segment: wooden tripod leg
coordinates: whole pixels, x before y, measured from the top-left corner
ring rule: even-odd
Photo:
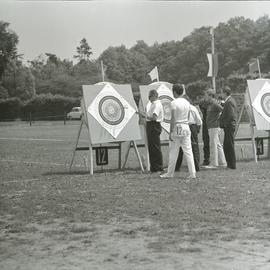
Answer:
[[[128,146],[127,153],[126,151],[124,162],[122,168],[123,169],[124,169],[126,164],[129,153],[131,146],[131,141]]]
[[[132,141],[135,151],[136,154],[141,168],[142,172],[144,172],[144,168],[142,163],[140,155],[135,141]]]
[[[73,150],[72,157],[69,168],[69,172],[71,172],[71,168],[75,157],[75,154],[78,144],[81,131],[82,129],[83,121],[81,118],[81,121],[77,136],[76,142],[75,146]]]
[[[269,160],[270,156],[270,131],[268,131],[268,141],[267,139],[268,145],[267,157]]]
[[[118,161],[118,168],[120,171],[121,167],[121,161],[122,163],[121,158],[121,151],[122,147],[120,146],[122,146],[122,142],[119,142],[119,146]]]
[[[93,175],[93,151],[91,143],[89,145],[89,150],[90,162],[89,167],[90,165],[90,175]]]
[[[252,146],[254,157],[255,162],[257,163],[257,159],[256,146],[254,131],[254,128],[252,124],[250,123],[251,138],[252,142]]]

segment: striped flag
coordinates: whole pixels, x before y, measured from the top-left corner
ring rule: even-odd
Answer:
[[[159,78],[157,66],[155,66],[154,69],[153,69],[148,73],[152,81],[156,80],[159,81]]]
[[[216,77],[218,72],[218,58],[217,54],[214,54],[208,53],[207,56],[209,64],[209,68],[207,76],[210,77]]]

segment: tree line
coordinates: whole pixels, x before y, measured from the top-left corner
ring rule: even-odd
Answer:
[[[84,37],[76,49],[75,62],[68,59],[60,59],[57,55],[47,52],[32,60],[27,65],[22,63],[23,55],[18,55],[17,46],[19,39],[18,35],[9,28],[9,23],[0,21],[0,99],[18,98],[23,102],[27,102],[39,95],[61,95],[67,97],[79,98],[82,94],[81,85],[86,84],[93,84],[102,81],[100,62],[103,61],[105,72],[105,80],[117,83],[131,83],[134,92],[138,92],[138,84],[147,84],[151,82],[148,73],[154,66],[158,67],[160,80],[175,83],[181,83],[186,85],[187,91],[191,98],[195,98],[201,94],[204,89],[211,86],[211,78],[207,78],[208,64],[206,54],[211,52],[211,45],[209,27],[204,26],[193,30],[189,35],[178,41],[171,41],[149,45],[142,40],[137,41],[131,48],[127,48],[123,45],[110,47],[103,51],[97,59],[92,58],[92,49]],[[255,21],[241,17],[232,18],[225,23],[221,23],[214,29],[215,37],[215,50],[218,54],[219,69],[217,79],[217,91],[219,92],[224,84],[229,84],[235,93],[244,92],[246,87],[246,79],[257,77],[248,73],[248,64],[253,58],[258,57],[260,61],[260,66],[264,77],[270,77],[270,20],[268,16],[264,16]]]

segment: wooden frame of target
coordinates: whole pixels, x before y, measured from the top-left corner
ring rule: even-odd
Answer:
[[[248,91],[250,99],[252,110],[254,117],[255,122],[257,130],[270,130],[270,79],[259,79],[255,80],[249,80],[247,81],[248,85]]]
[[[256,140],[260,138],[263,139],[268,139],[268,145],[270,145],[270,79],[260,79],[262,78],[254,80],[248,80],[247,82],[248,86],[245,93],[245,99],[240,112],[236,126],[235,133],[234,137],[236,137],[241,120],[244,111],[245,109],[249,117],[250,133],[250,137],[246,138],[235,138],[235,141],[240,141],[251,140],[252,144],[253,154],[255,162],[257,162],[257,151]],[[259,137],[255,138],[255,131],[254,126],[258,130],[268,131],[269,134],[268,137]],[[268,159],[270,156],[270,147],[268,147]]]
[[[170,123],[171,115],[170,106],[170,102],[174,99],[172,91],[172,84],[167,82],[163,82],[159,81],[159,82],[152,83],[148,85],[143,85],[139,86],[141,99],[140,100],[140,110],[146,111],[146,107],[149,100],[148,96],[150,90],[157,90],[160,99],[163,106],[164,114],[164,120],[161,124],[162,128],[162,132],[160,136],[160,140],[163,141],[168,141],[169,139]],[[150,170],[149,156],[148,149],[148,145],[145,126],[140,126],[142,127],[140,128],[144,130],[144,138],[147,161],[147,170]]]
[[[250,104],[251,109],[252,107],[252,114],[254,118],[256,129],[259,130],[268,131],[268,158],[270,158],[270,146],[269,148],[270,142],[270,79],[264,79],[260,78],[260,79],[253,80],[249,80],[247,81],[248,87],[248,93]],[[256,144],[254,136],[253,138],[254,152],[254,156],[256,155],[255,161],[257,161],[256,148]]]
[[[93,85],[82,85],[83,91],[82,107],[84,114],[84,121],[87,127],[89,135],[89,146],[90,168],[90,174],[93,174],[93,148],[96,148],[96,145],[100,146],[111,143],[116,143],[129,142],[129,145],[133,144],[141,169],[144,171],[140,156],[135,141],[141,139],[141,135],[139,125],[139,116],[136,114],[137,108],[135,101],[133,97],[132,90],[130,85],[120,85],[104,82]],[[128,152],[126,155],[126,160],[127,158]]]

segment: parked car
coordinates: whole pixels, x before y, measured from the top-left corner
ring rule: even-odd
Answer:
[[[77,119],[81,119],[82,117],[82,112],[81,107],[73,107],[71,111],[68,113],[67,114],[67,118],[68,120]]]

